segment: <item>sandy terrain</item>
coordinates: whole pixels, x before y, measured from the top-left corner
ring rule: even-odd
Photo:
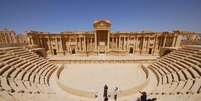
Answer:
[[[61,75],[60,81],[69,87],[86,91],[101,92],[103,91],[103,87],[105,83],[106,84],[108,85],[110,90],[113,90],[115,86],[119,87],[120,90],[123,90],[128,89],[140,84],[145,81],[145,76],[143,71],[139,66],[138,68],[138,64],[66,64],[64,69]]]

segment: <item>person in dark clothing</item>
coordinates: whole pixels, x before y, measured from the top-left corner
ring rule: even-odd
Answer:
[[[117,101],[117,97],[118,87],[115,87],[114,92],[114,100]]]
[[[108,97],[106,97],[105,96],[104,101],[108,101]]]
[[[144,90],[143,92],[139,92],[141,93],[141,98],[140,96],[141,101],[147,101],[147,94]]]
[[[108,87],[105,83],[104,90],[103,96],[105,99],[108,95]]]

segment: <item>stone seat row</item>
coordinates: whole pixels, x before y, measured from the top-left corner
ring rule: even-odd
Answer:
[[[184,48],[177,50],[165,56],[160,59],[155,63],[148,67],[155,75],[157,80],[156,86],[157,85],[156,89],[155,89],[149,94],[163,94],[161,95],[168,94],[195,94],[195,93],[199,94],[201,91],[201,56],[201,48],[195,48],[197,49],[191,48]]]
[[[43,89],[48,89],[50,85],[49,80],[54,71],[58,68],[57,67],[41,57],[40,57],[33,53],[21,48],[9,48],[5,49],[0,49],[0,86],[1,92],[7,92],[7,96],[8,94],[19,93],[31,93],[29,94],[36,93],[40,93],[47,92]],[[5,95],[0,94],[0,96],[4,96]]]

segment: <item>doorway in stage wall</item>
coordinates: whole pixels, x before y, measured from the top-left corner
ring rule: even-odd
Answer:
[[[96,37],[97,41],[96,45],[97,43],[98,54],[102,55],[106,54],[107,50],[108,42],[108,30],[96,30]]]
[[[76,53],[74,47],[72,50],[72,54],[75,54]]]
[[[152,48],[149,48],[149,54],[152,54]]]
[[[55,49],[53,49],[53,55],[57,55],[57,50]]]
[[[130,47],[129,52],[129,54],[133,54],[133,47]]]

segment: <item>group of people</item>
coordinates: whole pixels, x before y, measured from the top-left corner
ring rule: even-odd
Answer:
[[[118,92],[119,88],[117,87],[115,87],[113,92],[109,94],[108,90],[108,86],[106,84],[104,85],[103,98],[104,100],[102,101],[108,101],[111,96],[114,100],[115,101],[117,101],[118,94],[119,90]],[[143,92],[139,91],[139,92],[141,95],[139,99],[136,101],[156,101],[156,98],[148,99],[147,98],[147,94],[144,90]],[[96,97],[98,97],[97,94]]]
[[[103,95],[104,101],[108,101],[108,98],[112,96],[109,94],[108,93],[108,87],[105,83]],[[115,87],[113,94],[113,99],[116,101],[117,101],[117,99],[118,87]]]

